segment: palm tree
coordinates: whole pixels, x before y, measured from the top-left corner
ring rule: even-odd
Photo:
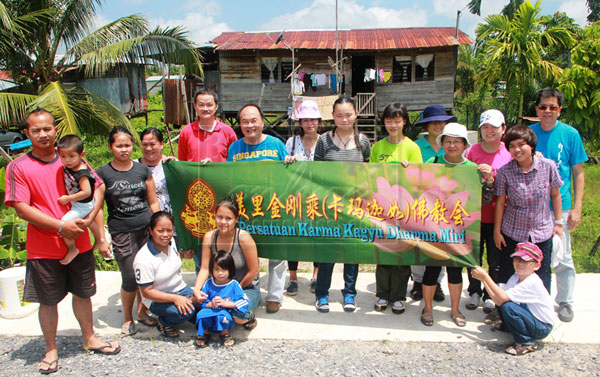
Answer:
[[[127,69],[127,64],[175,64],[184,65],[188,75],[201,75],[200,54],[191,41],[186,38],[184,30],[179,27],[163,29],[158,27],[150,32],[147,21],[141,16],[134,15],[121,18],[90,33],[97,7],[101,5],[102,0],[0,0],[0,70],[10,71],[18,87],[18,93],[0,93],[0,125],[5,127],[22,121],[27,110],[39,106],[45,108],[55,115],[59,134],[79,134],[84,127],[87,132],[102,132],[117,124],[129,126],[129,120],[110,102],[80,87],[65,87],[62,82],[65,72],[74,68],[81,70],[88,77],[99,77],[108,71]]]
[[[519,109],[518,114],[520,118],[523,114],[524,94],[532,82],[550,80],[558,77],[562,71],[560,67],[553,63],[544,59],[547,47],[562,46],[569,48],[575,42],[570,31],[563,27],[556,27],[544,28],[541,21],[540,12],[540,0],[534,6],[527,0],[521,5],[511,19],[504,15],[492,15],[486,18],[484,23],[480,23],[476,30],[478,44],[483,55],[483,64],[486,68],[476,76],[476,80],[492,85],[505,80],[508,93],[517,93]]]
[[[510,0],[510,1],[503,9],[501,13],[511,18],[516,11],[525,0]],[[479,16],[481,15],[481,8],[482,0],[471,0],[467,5],[470,12]]]

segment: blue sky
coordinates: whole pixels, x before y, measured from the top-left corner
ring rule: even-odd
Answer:
[[[149,20],[152,26],[171,26],[182,25],[187,29],[189,37],[200,46],[225,31],[268,31],[318,29],[335,29],[335,0],[225,0],[221,1],[205,0],[186,0],[173,2],[162,0],[105,0],[103,7],[98,12],[97,26],[127,15],[142,14]],[[482,17],[472,16],[465,7],[469,0],[339,0],[339,28],[344,29],[402,27],[416,27],[455,26],[457,10],[463,10],[460,23],[460,29],[474,37],[475,27],[485,16],[499,12],[509,0],[483,0]],[[584,0],[542,0],[542,14],[551,14],[557,11],[564,11],[583,27],[588,12]]]

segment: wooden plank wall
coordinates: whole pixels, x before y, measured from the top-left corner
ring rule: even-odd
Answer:
[[[404,104],[409,111],[419,111],[423,110],[425,106],[432,104],[440,104],[447,108],[453,108],[453,101],[455,74],[455,48],[451,47],[450,49],[435,51],[435,80],[431,81],[396,83],[377,83],[375,89],[378,99],[378,108],[380,112],[391,102],[400,102]],[[392,71],[393,57],[396,55],[411,55],[415,53],[401,51],[392,53],[381,53],[376,56],[376,62],[377,68],[382,68],[386,71]],[[413,73],[416,71],[413,66]]]
[[[435,81],[403,83],[380,83],[375,86],[379,112],[392,101],[399,101],[405,104],[410,111],[421,110],[429,104],[440,104],[452,109],[453,101],[456,47],[449,47],[442,49],[435,49]],[[223,111],[236,112],[244,105],[250,102],[257,104],[262,86],[260,68],[260,56],[291,58],[291,52],[286,49],[276,51],[219,51],[220,91]],[[261,108],[267,112],[285,112],[290,104],[290,83],[265,83]],[[303,65],[299,70],[311,73],[333,74],[335,70],[328,65],[327,57],[335,58],[335,51],[303,50],[296,50],[296,60]],[[397,55],[411,55],[427,53],[429,51],[397,50],[390,52],[374,51],[376,67],[391,72],[393,57]],[[352,51],[346,51],[345,56],[350,56],[344,68],[346,79],[346,92],[350,93],[352,88],[351,65]],[[321,96],[335,94],[325,85],[316,89],[308,88],[304,95]],[[369,55],[369,51],[362,51],[360,55]]]

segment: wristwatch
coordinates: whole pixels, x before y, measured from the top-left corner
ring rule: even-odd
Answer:
[[[564,219],[560,218],[562,219],[556,219],[554,222],[555,225],[564,225]]]

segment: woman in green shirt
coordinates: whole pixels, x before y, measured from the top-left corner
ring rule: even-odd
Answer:
[[[410,139],[404,135],[404,128],[409,126],[408,113],[404,105],[399,103],[390,103],[384,110],[382,116],[388,136],[373,145],[370,156],[370,162],[383,163],[398,163],[405,167],[410,163],[422,163],[422,158],[419,146]],[[390,302],[392,303],[392,312],[399,315],[405,311],[405,304],[408,281],[411,273],[410,266],[384,265],[377,265],[376,272],[376,292],[377,300],[374,306],[375,310],[380,311],[385,310]]]

